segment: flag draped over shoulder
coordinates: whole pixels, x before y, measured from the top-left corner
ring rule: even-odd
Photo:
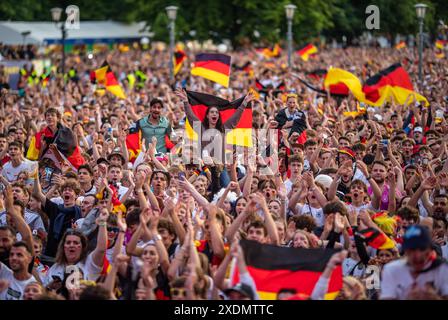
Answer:
[[[307,44],[307,45],[297,51],[297,53],[304,61],[308,61],[310,56],[317,53],[318,51],[317,47],[312,44]]]
[[[226,100],[212,95],[190,91],[186,91],[192,110],[199,120],[203,122],[208,108],[213,106],[217,108],[223,123],[225,123],[235,112],[244,100],[244,97],[238,99],[231,102]],[[233,130],[230,130],[226,135],[226,140],[228,144],[251,147],[252,145],[252,107],[247,106],[243,112],[239,121]],[[187,119],[185,127],[186,134],[189,139],[196,140],[198,139],[197,133],[193,129]]]
[[[211,53],[202,53],[197,55],[196,56],[196,60],[194,66],[191,70],[191,74],[196,76],[200,76],[207,79],[215,82],[225,87],[229,87],[230,74],[231,60],[231,56],[223,54]]]
[[[76,143],[75,137],[72,131],[68,128],[59,124],[56,134],[47,127],[34,135],[31,140],[30,145],[27,151],[27,158],[31,160],[38,160],[40,151],[42,147],[42,140],[45,140],[48,147],[42,153],[41,158],[47,157],[57,161],[54,162],[57,165],[66,160],[76,169],[81,165],[85,163],[85,160],[82,156],[79,147]],[[51,148],[51,144],[55,145],[57,149]]]
[[[174,66],[174,75],[175,75],[179,72],[182,67],[183,63],[186,59],[186,55],[184,51],[180,49],[177,49],[174,53],[174,62],[173,60]]]
[[[288,288],[294,289],[300,294],[310,296],[318,280],[325,268],[330,258],[338,250],[330,249],[308,249],[284,247],[258,243],[258,242],[246,240],[241,240],[240,244],[243,250],[248,271],[254,281],[259,295],[262,300],[275,300],[278,292],[282,289]],[[334,299],[342,287],[342,266],[337,266],[332,273],[329,282],[328,290],[325,299]],[[236,284],[239,280],[238,270],[233,271],[231,282]]]
[[[115,76],[107,62],[105,61],[101,67],[97,69],[90,73],[90,77],[91,81],[100,85],[105,86],[106,90],[110,92],[119,98],[126,99],[126,96],[122,88],[118,82]]]

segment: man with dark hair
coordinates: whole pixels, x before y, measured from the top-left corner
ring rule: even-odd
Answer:
[[[57,204],[46,197],[42,192],[39,179],[35,179],[33,193],[34,196],[41,202],[43,211],[48,215],[50,224],[48,232],[48,237],[46,249],[46,255],[53,257],[55,256],[57,250],[58,244],[66,230],[72,227],[72,224],[78,219],[82,218],[81,208],[76,204],[76,200],[81,190],[80,185],[76,181],[70,180],[66,182],[60,187],[60,191],[63,202],[63,204]]]
[[[23,144],[17,141],[12,141],[8,147],[8,151],[10,159],[3,167],[2,171],[2,175],[10,182],[16,181],[20,172],[25,171],[29,174],[33,173],[36,168],[37,163],[24,158],[23,155]]]
[[[9,269],[4,263],[0,262],[0,280],[6,280],[9,286],[4,290],[0,292],[0,300],[20,300],[22,299],[25,288],[29,283],[38,281],[28,272],[28,267],[33,259],[33,253],[26,243],[22,242],[17,242],[13,244],[9,254]]]
[[[89,165],[85,164],[86,165],[81,165],[78,169],[78,178],[81,188],[83,191],[84,196],[89,195],[95,195],[97,190],[94,184],[93,171]]]
[[[150,101],[149,108],[149,114],[143,118],[137,121],[137,125],[140,129],[142,133],[142,139],[145,139],[147,149],[152,140],[153,137],[157,138],[157,143],[156,148],[157,152],[167,153],[171,143],[167,143],[173,131],[170,123],[167,118],[162,116],[163,108],[164,110],[163,102],[158,99],[154,99]]]
[[[381,279],[381,299],[407,299],[412,291],[417,290],[433,290],[444,299],[448,298],[448,264],[444,260],[437,256],[434,250],[430,232],[426,226],[414,225],[407,229],[403,239],[404,258],[390,262],[384,266]]]

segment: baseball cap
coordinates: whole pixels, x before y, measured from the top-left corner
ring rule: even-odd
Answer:
[[[225,290],[224,291],[225,294],[228,295],[232,292],[237,292],[251,299],[252,300],[254,300],[254,293],[251,287],[246,284],[242,283],[239,283],[233,287],[230,288]]]
[[[419,126],[414,128],[414,132],[418,132],[423,133],[423,128]]]
[[[333,180],[330,176],[322,174],[320,174],[315,178],[315,182],[319,182],[321,184],[326,188],[329,188]]]
[[[406,231],[403,238],[403,250],[422,249],[427,249],[432,247],[432,241],[431,236],[427,227],[419,225],[411,225]]]

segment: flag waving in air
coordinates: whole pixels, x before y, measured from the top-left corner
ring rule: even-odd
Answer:
[[[182,67],[183,63],[186,59],[186,55],[184,51],[180,49],[177,49],[174,53],[174,62],[173,60],[174,66],[174,75],[178,75],[177,74],[180,70]]]
[[[406,42],[404,41],[400,41],[397,45],[396,43],[395,49],[400,50],[407,47],[406,44]]]
[[[415,95],[416,100],[423,102],[427,105],[430,104],[425,97],[415,92],[410,78],[408,74],[401,65],[399,62],[387,68],[382,70],[378,73],[365,81],[362,90],[365,95],[365,99],[367,103],[375,105],[382,105],[392,97],[397,103],[402,104],[406,103],[409,95]]]
[[[190,74],[197,76],[200,76],[207,79],[215,82],[225,87],[229,86],[230,73],[231,61],[231,56],[215,53],[203,53],[196,55],[196,60]]]
[[[315,286],[332,255],[338,251],[331,249],[310,249],[283,247],[259,243],[254,241],[245,240],[241,240],[240,243],[244,253],[244,256],[248,271],[253,279],[259,295],[262,300],[275,300],[278,292],[284,288],[294,289],[300,294],[310,296]],[[339,264],[333,271],[329,280],[328,290],[325,299],[334,299],[342,287],[342,268]],[[239,283],[239,275],[236,267],[232,275],[231,283]]]
[[[304,47],[298,50],[297,53],[304,61],[308,61],[310,56],[317,53],[318,51],[317,47],[312,44],[309,44]]]
[[[106,90],[110,92],[119,98],[126,99],[126,96],[122,88],[118,82],[115,76],[106,60],[101,67],[97,69],[90,73],[90,77],[91,81],[100,85],[105,86]]]

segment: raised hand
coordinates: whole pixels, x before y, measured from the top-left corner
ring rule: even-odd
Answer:
[[[179,88],[175,91],[176,96],[178,96],[181,101],[184,102],[188,102],[188,98],[186,93],[183,89]]]

